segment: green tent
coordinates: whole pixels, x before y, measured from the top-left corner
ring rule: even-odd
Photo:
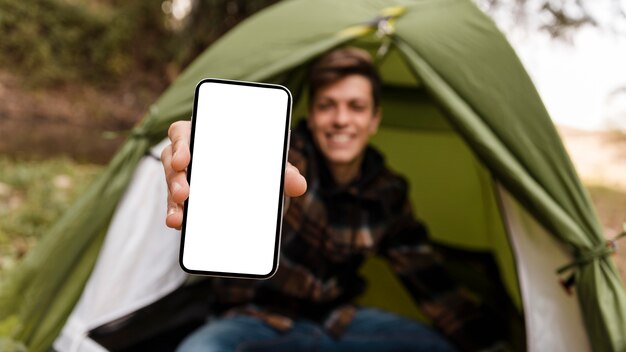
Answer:
[[[383,124],[373,143],[384,152],[391,167],[408,177],[416,214],[428,224],[435,241],[460,252],[478,252],[491,254],[507,297],[525,318],[526,347],[531,351],[564,350],[626,351],[626,297],[593,209],[541,101],[515,53],[495,25],[468,0],[293,0],[284,1],[252,17],[223,37],[197,59],[157,101],[96,182],[52,228],[18,268],[2,281],[0,289],[0,348],[26,346],[31,351],[46,351],[56,339],[56,349],[99,350],[93,340],[94,326],[121,318],[106,308],[106,296],[115,297],[147,275],[127,276],[140,264],[122,249],[132,247],[112,238],[132,239],[130,232],[142,231],[161,244],[159,234],[147,230],[152,222],[162,226],[165,201],[151,201],[149,180],[160,180],[159,189],[164,189],[159,163],[144,155],[164,137],[170,122],[190,117],[195,84],[202,78],[210,77],[279,83],[289,87],[295,98],[294,118],[303,114],[306,101],[303,84],[306,64],[325,51],[338,46],[358,46],[374,52],[384,81]],[[402,292],[392,297],[390,291],[399,284],[384,273],[386,265],[373,259],[364,268],[373,285],[363,301],[410,315],[418,314]],[[556,268],[574,261],[578,264],[570,268],[576,283],[570,295],[560,286]],[[188,280],[167,269],[161,277],[175,278],[155,289],[165,296]],[[98,307],[104,312],[88,324],[72,318]],[[134,299],[136,311],[160,298]],[[154,214],[133,204],[143,199],[145,204],[155,204]],[[144,216],[147,225],[138,230],[139,217]],[[99,295],[99,305],[89,299]],[[154,256],[146,250],[142,258]],[[110,270],[127,275],[114,276]],[[110,282],[117,276],[119,285]]]

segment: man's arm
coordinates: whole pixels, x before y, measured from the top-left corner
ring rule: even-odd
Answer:
[[[163,164],[166,180],[168,187],[168,204],[166,222],[167,227],[180,229],[182,225],[183,211],[183,207],[184,201],[189,197],[189,186],[187,179],[186,171],[191,158],[189,145],[191,130],[191,125],[190,121],[177,121],[171,125],[168,131],[168,136],[171,143],[162,150],[161,159]],[[294,197],[302,195],[306,190],[306,181],[296,168],[288,163],[285,173],[284,189],[287,197]]]
[[[439,258],[429,243],[427,231],[423,224],[415,220],[405,191],[402,199],[398,199],[392,210],[396,214],[395,219],[383,241],[381,248],[381,254],[387,258],[395,272],[422,310],[432,321],[434,326],[450,339],[460,349],[470,351],[489,349],[502,339],[502,330],[495,319],[488,316],[484,312],[458,284],[452,280],[442,265]]]

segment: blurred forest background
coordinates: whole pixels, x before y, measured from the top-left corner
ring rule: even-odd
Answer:
[[[160,94],[195,57],[220,36],[252,14],[279,1],[269,0],[0,0],[0,275],[19,261],[44,231],[71,203],[103,168],[125,137]],[[626,144],[623,133],[618,131],[595,133],[561,129],[568,148],[581,155],[587,153],[586,159],[572,155],[598,209],[608,236],[615,235],[626,218],[626,182],[612,175],[626,172],[626,155],[620,151]],[[574,32],[589,25],[619,35],[625,35],[626,3],[621,0],[608,0],[608,6],[615,6],[611,16],[598,18],[588,6],[594,0],[474,0],[500,24],[546,32],[557,41],[568,42]],[[598,152],[592,148],[599,148],[605,156],[604,166],[611,164],[610,171],[598,174]]]

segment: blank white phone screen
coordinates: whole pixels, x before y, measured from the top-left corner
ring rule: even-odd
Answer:
[[[193,273],[241,277],[264,278],[271,276],[277,268],[282,209],[283,176],[286,159],[291,108],[291,96],[288,90],[281,86],[209,79],[201,82],[197,88],[192,131],[192,158],[189,170],[190,194],[186,204],[180,262],[184,270]]]

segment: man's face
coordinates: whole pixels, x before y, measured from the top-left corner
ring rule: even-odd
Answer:
[[[308,126],[318,147],[326,158],[330,166],[350,164],[359,162],[370,137],[376,133],[380,120],[380,110],[374,107],[371,84],[369,80],[363,76],[354,74],[347,76],[336,82],[323,87],[317,91],[309,108]]]

